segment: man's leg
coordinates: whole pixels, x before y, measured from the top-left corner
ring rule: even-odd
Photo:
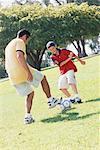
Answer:
[[[41,82],[41,84],[42,88],[45,94],[48,99],[48,104],[50,109],[51,108],[55,107],[58,103],[58,101],[56,100],[59,100],[51,96],[51,93],[49,84],[46,78],[47,77],[43,75],[40,71],[36,70],[34,70],[33,73],[33,81],[31,83],[34,87],[38,87]]]
[[[41,82],[42,88],[44,92],[45,93],[47,98],[48,98],[48,102],[49,108],[52,108],[56,106],[59,102],[59,100],[58,99],[51,96],[51,94],[50,87],[46,78],[46,77],[45,75]]]
[[[25,82],[19,84],[18,85],[14,85],[14,86],[19,94],[22,96],[26,96],[25,103],[25,111],[26,115],[25,113],[24,123],[27,124],[32,123],[34,121],[31,114],[30,114],[32,106],[33,96],[34,96],[34,92],[32,88],[29,83]]]
[[[33,122],[34,122],[34,120],[31,114],[32,103],[33,101],[34,91],[32,92],[31,93],[27,95],[25,102],[26,116],[25,114],[24,122],[25,124],[29,124]]]
[[[28,95],[27,96],[27,97],[25,101],[25,105],[26,113],[30,113],[31,112],[32,104],[34,93],[34,91],[32,92]]]
[[[51,97],[50,87],[46,78],[46,76],[44,76],[43,80],[41,82],[42,88],[48,99],[49,98]]]

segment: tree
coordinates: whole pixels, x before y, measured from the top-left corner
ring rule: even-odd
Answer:
[[[37,0],[15,0],[15,2],[21,5],[23,5],[27,3],[31,4],[35,2]]]
[[[15,6],[11,8],[5,9],[1,9],[0,12],[1,16],[0,17],[0,54],[2,54],[2,59],[4,56],[4,49],[6,45],[12,38],[16,37],[16,32],[20,29],[25,27],[26,28],[31,32],[31,39],[27,48],[28,58],[28,62],[33,66],[38,69],[40,69],[42,58],[43,55],[45,51],[45,47],[46,43],[50,40],[54,40],[58,45],[62,45],[63,46],[67,44],[65,43],[72,42],[77,48],[77,46],[74,41],[78,41],[79,49],[80,45],[80,39],[88,39],[94,36],[97,36],[100,32],[100,27],[99,29],[100,23],[100,16],[99,7],[95,6],[88,6],[87,4],[75,5],[77,4],[62,5],[55,8],[50,5],[49,6],[45,8],[38,4],[34,4],[32,5],[21,5]],[[84,40],[83,43],[84,45]]]

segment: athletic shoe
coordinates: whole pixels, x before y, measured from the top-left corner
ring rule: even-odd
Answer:
[[[49,108],[53,108],[59,103],[59,99],[57,99],[53,97],[52,99],[48,101],[48,104]]]
[[[31,117],[33,116],[28,117],[28,116],[24,118],[24,124],[30,124],[34,122],[35,120]]]
[[[75,100],[75,98],[71,98],[70,101],[72,103],[76,103]]]
[[[81,99],[82,98],[76,97],[75,98],[75,103],[83,103]]]

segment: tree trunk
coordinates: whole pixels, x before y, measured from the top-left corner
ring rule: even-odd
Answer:
[[[45,49],[41,50],[43,51],[37,51],[37,53],[35,54],[31,51],[27,53],[27,61],[29,65],[36,69],[40,71],[41,69],[42,58],[45,51]]]
[[[82,57],[81,49],[80,42],[78,39],[76,42],[77,43],[78,51],[78,56],[81,57]]]
[[[81,41],[77,40],[76,41],[77,47],[73,41],[72,42],[72,43],[78,52],[78,56],[81,57],[82,57],[81,50],[80,42]]]
[[[82,57],[86,57],[87,56],[85,48],[85,41],[82,37],[81,42],[82,47],[82,51],[81,54],[82,52]]]

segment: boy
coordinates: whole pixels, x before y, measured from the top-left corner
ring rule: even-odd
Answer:
[[[49,41],[46,45],[47,49],[52,53],[52,57],[51,57],[54,63],[58,65],[59,66],[60,74],[61,74],[58,81],[58,88],[74,103],[75,102],[80,103],[82,102],[80,96],[79,98],[79,94],[77,88],[75,76],[75,72],[77,72],[77,69],[75,65],[72,60],[73,56],[74,57],[83,65],[85,64],[85,61],[82,60],[78,57],[72,52],[68,50],[64,49],[58,49],[56,45],[53,41]],[[72,97],[68,90],[67,90],[70,85],[74,93],[74,97]]]

